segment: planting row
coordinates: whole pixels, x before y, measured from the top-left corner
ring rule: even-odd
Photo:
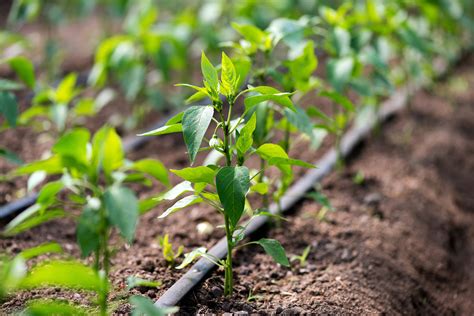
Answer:
[[[37,202],[4,226],[3,237],[8,238],[61,218],[74,219],[77,242],[83,258],[91,258],[89,266],[77,260],[37,260],[38,255],[64,252],[58,243],[49,243],[23,250],[16,256],[2,258],[0,278],[0,297],[9,297],[18,291],[50,286],[80,289],[97,294],[89,309],[56,301],[37,300],[30,303],[26,310],[32,314],[73,313],[111,313],[107,298],[113,290],[109,280],[111,258],[115,255],[115,243],[118,235],[127,243],[133,243],[139,217],[160,205],[174,201],[158,218],[164,218],[193,205],[206,204],[214,209],[226,238],[227,256],[223,259],[213,256],[202,246],[182,255],[182,248],[175,249],[166,235],[160,241],[164,259],[180,270],[202,256],[224,271],[224,296],[233,294],[233,250],[257,244],[279,265],[290,266],[284,249],[277,240],[265,238],[249,241],[245,240],[243,219],[267,216],[278,222],[283,218],[267,211],[271,202],[278,203],[295,179],[295,168],[315,168],[311,163],[289,156],[290,148],[302,140],[315,151],[327,135],[331,135],[338,154],[338,166],[343,169],[344,162],[340,153],[342,136],[352,124],[363,124],[376,113],[381,99],[391,94],[398,85],[433,76],[433,58],[454,59],[472,38],[472,5],[468,2],[395,2],[369,1],[346,2],[337,7],[319,6],[316,14],[295,19],[275,18],[265,29],[246,23],[231,23],[237,37],[223,43],[228,53],[222,52],[218,63],[212,63],[203,51],[200,60],[202,84],[181,83],[177,86],[194,90],[185,103],[193,104],[169,119],[164,126],[139,135],[143,137],[162,137],[167,134],[182,133],[189,163],[185,168],[168,170],[160,160],[148,158],[132,161],[125,157],[121,138],[113,127],[106,125],[93,133],[84,127],[82,117],[92,116],[109,102],[108,89],[92,98],[87,96],[95,86],[105,84],[109,75],[120,77],[127,97],[135,101],[147,83],[136,81],[144,78],[146,60],[152,56],[166,59],[156,32],[156,14],[151,1],[134,11],[128,26],[139,28],[129,33],[141,41],[122,35],[106,39],[99,48],[89,79],[91,86],[83,91],[78,87],[76,74],[69,74],[56,85],[43,87],[36,82],[33,64],[23,56],[10,57],[4,61],[17,76],[18,80],[4,79],[0,80],[0,108],[7,133],[18,124],[37,129],[48,129],[55,140],[50,152],[43,159],[23,164],[13,152],[2,148],[2,157],[21,165],[2,176],[4,182],[26,175],[28,191],[40,187]],[[129,299],[137,314],[156,315],[175,312],[176,308],[159,308],[143,296],[134,296]],[[18,91],[27,87],[36,93],[31,102],[19,113],[17,101]],[[163,188],[160,194],[139,199],[136,193],[148,186]],[[131,277],[128,284],[129,288],[155,286],[153,281]],[[316,200],[330,208],[328,201],[321,192],[315,192]],[[158,63],[165,77],[169,65]],[[317,76],[317,67],[325,69],[325,76]]]

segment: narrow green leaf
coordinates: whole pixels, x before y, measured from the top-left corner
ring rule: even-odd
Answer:
[[[324,91],[319,94],[320,96],[329,98],[337,104],[343,107],[346,111],[350,112],[354,112],[355,111],[355,107],[353,103],[348,98],[341,94],[336,91]]]
[[[139,213],[138,210],[138,202],[134,192],[127,188],[119,186],[113,186],[106,191],[104,195],[104,204],[108,214],[108,218],[111,223],[118,228],[124,238],[129,242],[133,240],[138,220]]]
[[[239,137],[236,142],[236,146],[235,144],[237,150],[241,156],[245,154],[251,147],[253,143],[253,133],[256,127],[256,115],[254,112],[248,121],[240,131],[240,133]]]
[[[23,86],[19,83],[6,79],[0,78],[0,91],[4,91],[19,90],[23,88]]]
[[[209,61],[204,52],[202,52],[201,61],[201,70],[205,80],[210,86],[214,91],[218,91],[219,82],[218,81],[218,75],[217,71],[210,61]]]
[[[161,219],[166,217],[186,207],[202,202],[202,198],[198,196],[194,195],[190,195],[183,198],[179,200],[165,211],[165,212],[158,217],[159,218]]]
[[[277,263],[286,267],[289,267],[290,265],[284,249],[278,241],[273,239],[261,239],[256,242],[263,247],[266,253],[272,257]]]
[[[84,308],[80,306],[74,306],[68,303],[63,301],[47,300],[37,300],[35,301],[29,302],[27,308],[20,314],[27,316],[48,316],[52,315],[71,316],[84,316],[91,315],[91,311]]]
[[[330,82],[336,91],[342,92],[344,87],[350,80],[355,65],[353,57],[344,57],[339,59],[330,59],[327,64],[327,75]]]
[[[211,106],[193,106],[189,108],[184,112],[182,123],[183,125],[183,133],[184,139],[188,152],[189,157],[192,164],[195,160],[197,154],[200,148],[203,138],[212,119],[214,112],[214,108]]]
[[[174,133],[181,132],[182,132],[183,128],[181,123],[176,123],[178,124],[166,125],[151,131],[140,134],[137,135],[139,136],[156,136]]]
[[[170,169],[170,171],[178,176],[183,179],[188,181],[192,183],[206,183],[212,185],[214,184],[214,178],[217,171],[208,167],[204,166],[200,166],[196,167],[190,167],[179,170]]]
[[[24,260],[28,260],[44,254],[47,253],[62,253],[63,250],[59,244],[55,242],[48,242],[50,243],[45,243],[32,248],[29,248],[22,251],[17,255],[21,256]]]
[[[222,65],[221,74],[221,82],[222,84],[221,89],[222,94],[226,96],[230,96],[235,95],[236,89],[239,87],[236,87],[237,79],[236,70],[234,65],[231,59],[222,51],[222,56],[221,67]]]
[[[16,169],[15,174],[20,175],[30,174],[37,171],[45,171],[48,175],[57,174],[62,174],[63,168],[61,161],[58,155],[53,157],[43,160],[38,161],[27,164]]]
[[[47,183],[40,191],[37,199],[37,203],[41,205],[47,206],[53,203],[56,199],[56,195],[62,190],[64,186],[63,182],[59,180],[60,181],[55,181]]]
[[[136,287],[140,287],[157,288],[161,286],[163,282],[157,281],[145,280],[145,279],[134,276],[128,276],[126,281],[127,285],[127,290],[129,290]]]
[[[163,163],[157,160],[151,159],[143,159],[138,161],[133,164],[132,169],[137,170],[149,174],[159,181],[168,186],[170,184],[167,170],[163,164]]]
[[[189,265],[191,263],[196,259],[202,256],[207,251],[205,247],[199,247],[190,252],[185,254],[185,257],[183,261],[180,265],[175,268],[177,269],[182,269]]]
[[[23,161],[15,153],[4,148],[0,148],[0,157],[2,157],[11,163],[19,165],[23,164]]]
[[[18,112],[18,106],[16,98],[12,93],[8,92],[0,91],[0,113],[2,113],[5,117],[8,123],[11,127],[15,127],[17,122]]]
[[[249,171],[247,167],[241,166],[236,167],[224,167],[220,169],[216,176],[216,186],[218,195],[223,206],[225,214],[230,218],[230,224],[234,227],[236,227],[243,213],[245,205],[245,198],[250,186]]]

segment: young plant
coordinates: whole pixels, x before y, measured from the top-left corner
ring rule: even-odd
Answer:
[[[159,244],[162,250],[163,257],[170,266],[174,266],[176,262],[177,257],[178,258],[183,254],[184,246],[180,245],[175,253],[174,249],[173,251],[173,247],[172,245],[169,241],[169,236],[170,235],[166,234],[164,236],[160,236],[159,239]]]
[[[263,239],[242,244],[245,226],[239,225],[245,210],[252,212],[251,207],[246,198],[251,188],[251,181],[263,170],[258,170],[251,175],[251,171],[245,164],[252,155],[262,158],[270,165],[291,173],[291,165],[297,165],[308,167],[314,167],[302,161],[290,158],[280,145],[269,143],[263,144],[257,148],[253,147],[253,135],[256,124],[256,117],[246,115],[259,103],[271,100],[291,110],[296,110],[289,97],[290,93],[283,93],[274,88],[265,86],[250,87],[240,91],[241,82],[246,74],[226,54],[222,54],[220,77],[217,70],[203,53],[201,60],[204,87],[185,85],[197,90],[197,94],[207,96],[212,104],[190,107],[170,120],[165,126],[142,135],[147,136],[182,132],[192,167],[170,171],[185,180],[164,195],[160,199],[175,199],[185,193],[192,193],[177,201],[159,217],[163,218],[185,207],[203,202],[212,206],[222,215],[227,243],[227,257],[221,260],[207,253],[202,247],[187,255],[180,267],[184,267],[197,257],[203,256],[224,269],[225,273],[224,292],[226,296],[231,295],[233,290],[233,250],[252,244],[258,244],[281,265],[288,266],[289,262],[282,247],[278,241],[270,239]],[[210,150],[214,149],[219,152],[224,160],[224,165],[212,164],[200,166],[192,166],[195,162],[198,152]],[[234,119],[236,102],[244,97],[245,110]],[[209,140],[204,137],[212,122],[214,125],[212,136]],[[204,139],[208,142],[208,146],[200,147]]]
[[[82,128],[73,129],[62,136],[52,148],[52,157],[27,164],[15,170],[17,175],[31,174],[29,183],[39,184],[48,175],[62,175],[59,180],[52,181],[43,186],[39,193],[37,202],[15,218],[6,226],[3,234],[7,236],[13,235],[51,220],[64,217],[71,217],[77,220],[77,241],[84,258],[93,254],[94,260],[93,268],[103,279],[103,291],[99,299],[101,314],[106,315],[108,290],[106,285],[110,269],[111,246],[109,241],[113,230],[117,230],[127,243],[132,243],[137,226],[139,215],[157,204],[149,199],[139,202],[134,192],[126,186],[130,183],[140,183],[144,185],[152,185],[150,177],[166,185],[169,184],[167,171],[159,161],[148,159],[132,162],[125,159],[121,140],[113,128],[106,126],[97,131],[91,141],[89,131]]]
[[[291,261],[298,261],[300,266],[302,267],[306,266],[307,259],[310,253],[311,249],[311,245],[308,245],[303,251],[301,255],[293,255],[290,260]]]

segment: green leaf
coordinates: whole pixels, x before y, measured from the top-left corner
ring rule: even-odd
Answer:
[[[76,235],[78,244],[81,250],[82,257],[85,257],[99,248],[100,240],[100,236],[99,232],[101,225],[102,220],[98,211],[89,207],[85,207],[78,220]]]
[[[104,195],[104,204],[107,211],[108,218],[111,223],[118,228],[124,238],[129,242],[133,240],[138,220],[139,213],[138,210],[138,202],[134,192],[127,188],[119,186],[113,186],[106,191]]]
[[[192,183],[206,183],[212,185],[214,184],[214,179],[216,172],[216,170],[210,168],[205,166],[200,166],[196,167],[190,167],[179,170],[173,170],[175,169],[169,170],[178,176],[183,179],[188,181]]]
[[[0,148],[0,157],[2,157],[11,163],[19,165],[23,164],[23,162],[15,153],[4,148]]]
[[[337,104],[343,107],[346,111],[350,112],[354,112],[355,111],[355,107],[354,105],[348,98],[341,94],[335,91],[324,91],[319,94],[320,96],[329,98]]]
[[[56,199],[56,195],[62,190],[64,186],[63,182],[59,180],[60,181],[55,181],[47,183],[40,191],[38,196],[37,201],[38,204],[47,206],[53,203]]]
[[[56,90],[55,95],[55,102],[63,104],[67,104],[75,97],[77,93],[75,89],[77,77],[77,75],[73,73],[71,73],[62,80],[59,84]]]
[[[202,202],[202,198],[198,196],[194,195],[190,195],[183,198],[179,200],[165,211],[165,212],[158,217],[160,219],[164,218],[186,207]]]
[[[205,254],[207,250],[206,249],[205,247],[199,247],[190,252],[185,254],[185,257],[183,261],[180,265],[175,268],[178,269],[182,269],[189,265],[191,263],[197,258],[198,258],[204,254]]]
[[[131,168],[135,170],[143,172],[149,174],[159,181],[168,186],[170,184],[167,170],[164,165],[160,161],[152,159],[143,159],[134,163]]]
[[[49,210],[42,214],[38,214],[27,217],[18,218],[16,218],[9,223],[2,233],[2,235],[7,236],[12,236],[20,233],[42,224],[51,220],[61,218],[66,216],[65,212],[61,210]],[[20,214],[18,217],[23,214]]]
[[[230,224],[234,227],[236,227],[243,213],[245,205],[245,198],[250,186],[249,171],[247,167],[241,166],[236,167],[224,167],[220,169],[216,176],[216,186],[218,195],[223,206],[225,214],[230,218]]]
[[[284,109],[284,114],[287,119],[291,125],[295,126],[298,130],[310,137],[310,139],[313,139],[313,124],[311,120],[304,110],[298,107],[297,106],[296,111],[292,111],[288,109]]]
[[[17,255],[20,256],[25,260],[28,260],[44,254],[47,253],[62,253],[63,250],[59,244],[55,242],[48,242],[50,243],[45,243],[32,248],[29,248],[22,251]]]
[[[338,59],[329,59],[327,66],[327,75],[330,82],[336,91],[342,92],[345,86],[350,80],[354,67],[354,59],[351,57],[345,57]]]
[[[269,161],[272,158],[276,158],[274,157],[281,158],[288,158],[287,154],[281,146],[274,144],[267,143],[262,145],[258,148],[256,152],[259,156],[265,160]]]
[[[87,147],[90,138],[90,134],[88,130],[84,128],[77,128],[63,135],[56,143],[51,150],[55,153],[68,158],[68,160],[73,160],[85,166],[88,166]]]
[[[139,207],[138,205],[140,215],[144,214],[152,209],[159,204],[159,201],[156,200],[156,198],[150,198],[146,199],[141,199],[139,202]]]
[[[188,181],[184,181],[176,185],[168,191],[161,195],[154,199],[158,201],[165,200],[173,200],[184,193],[188,192],[192,192],[194,191],[192,186],[190,182]]]
[[[133,276],[128,276],[126,281],[127,285],[127,290],[129,290],[136,287],[142,287],[157,288],[161,286],[163,282],[159,281],[155,281],[147,280],[137,277]]]
[[[328,209],[332,211],[334,211],[334,208],[330,202],[329,198],[321,192],[317,191],[314,191],[307,194],[306,195],[307,198],[311,198],[312,199],[316,202],[320,204]]]
[[[202,52],[201,61],[201,70],[205,80],[210,86],[213,90],[217,92],[219,84],[218,79],[218,75],[217,71],[213,65],[211,63],[206,56],[204,52]]]
[[[176,313],[180,309],[177,307],[158,307],[154,305],[154,302],[147,298],[142,296],[133,296],[130,298],[130,302],[133,307],[132,316],[164,316]]]
[[[282,92],[272,87],[266,86],[260,86],[252,88],[248,90],[260,93],[259,95],[250,96],[244,99],[246,110],[247,110],[260,103],[266,101],[272,101],[279,104],[284,107],[290,108],[291,110],[295,110],[294,104],[289,97],[293,94],[291,93]]]
[[[251,186],[250,189],[251,192],[255,192],[261,195],[264,195],[268,193],[268,191],[269,187],[267,183],[261,182]]]
[[[30,174],[37,171],[45,171],[48,175],[57,174],[62,174],[63,168],[60,158],[57,156],[53,156],[53,157],[43,160],[38,161],[27,164],[16,169],[15,174],[20,175]]]
[[[182,123],[183,125],[183,133],[184,139],[188,152],[191,163],[194,163],[196,156],[200,148],[203,138],[212,119],[214,112],[214,108],[211,106],[193,106],[189,108],[184,112]]]
[[[101,167],[103,169],[106,176],[110,176],[112,172],[123,165],[124,159],[124,154],[121,139],[113,128],[106,126],[97,131],[92,141],[92,157],[91,164],[95,169],[94,171],[97,175]]]
[[[0,91],[0,113],[2,113],[5,117],[8,123],[11,127],[15,127],[17,122],[18,112],[18,106],[16,98],[12,93],[8,92]]]
[[[32,63],[29,59],[26,58],[21,56],[17,56],[10,59],[9,60],[10,67],[14,70],[18,77],[30,88],[34,88],[35,84],[35,80],[34,67]]]
[[[256,115],[254,112],[248,121],[240,131],[240,133],[239,137],[236,142],[236,148],[239,153],[239,155],[243,156],[251,147],[253,143],[253,133],[256,127]]]
[[[0,91],[17,90],[19,90],[23,88],[23,86],[17,82],[6,79],[0,78]]]
[[[221,74],[221,84],[222,82],[221,90],[222,94],[229,97],[235,95],[237,89],[236,84],[238,80],[237,79],[236,70],[234,65],[231,59],[222,51],[222,56],[221,67],[222,65]]]
[[[38,301],[29,302],[27,308],[20,314],[26,316],[48,316],[52,315],[71,316],[86,316],[91,314],[91,311],[79,306],[74,306],[66,302],[57,300],[36,300]]]
[[[29,274],[24,279],[21,283],[21,287],[26,289],[50,286],[55,286],[76,289],[90,290],[93,291],[100,292],[104,282],[93,269],[78,262],[54,261],[39,265],[31,269]]]
[[[265,41],[267,36],[265,32],[261,30],[257,27],[249,24],[243,24],[231,23],[232,27],[239,33],[248,41],[255,45],[261,45]]]
[[[283,165],[287,165],[298,166],[308,168],[315,168],[315,166],[309,163],[305,162],[301,160],[288,158],[277,157],[273,157],[268,160],[269,164],[272,165],[276,165],[278,166]]]
[[[176,123],[178,124],[166,125],[151,131],[140,134],[137,135],[139,136],[156,136],[174,133],[181,132],[182,132],[183,128],[181,123]]]
[[[266,253],[272,257],[276,262],[283,266],[288,267],[290,266],[290,264],[287,257],[284,249],[278,241],[273,239],[265,239],[265,238],[257,241],[257,243],[263,247]]]

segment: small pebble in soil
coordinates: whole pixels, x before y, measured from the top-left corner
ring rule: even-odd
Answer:
[[[367,194],[364,198],[364,203],[369,206],[378,206],[382,199],[382,195],[380,193],[376,192],[374,192]]]
[[[305,310],[299,307],[290,307],[292,308],[287,308],[282,311],[281,314],[282,315],[288,316],[293,315],[301,315],[305,313]]]
[[[142,267],[143,270],[149,272],[154,272],[155,268],[155,264],[151,261],[150,260],[146,261],[144,265]]]
[[[147,294],[148,297],[152,299],[156,298],[156,294],[154,290],[148,290],[146,294]]]
[[[211,289],[211,293],[213,297],[218,297],[222,296],[223,292],[223,291],[220,287],[216,286],[215,286]]]

